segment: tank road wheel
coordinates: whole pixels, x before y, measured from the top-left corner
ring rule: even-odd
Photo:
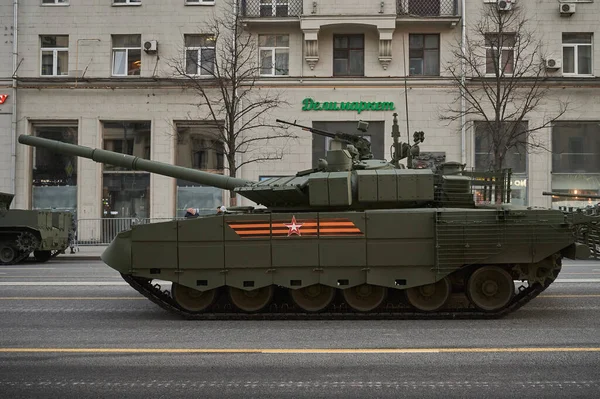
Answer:
[[[48,261],[51,257],[52,256],[52,252],[50,251],[34,251],[34,256],[36,260],[40,262],[44,262]]]
[[[177,283],[173,283],[171,290],[172,297],[179,306],[184,309],[191,312],[203,312],[213,304],[217,296],[217,289],[213,289],[205,291],[199,291],[194,289]]]
[[[331,287],[319,284],[315,284],[310,286],[294,290],[290,290],[290,294],[295,304],[302,309],[309,312],[317,312],[327,307],[335,297],[336,290]]]
[[[483,266],[474,271],[469,278],[467,284],[467,295],[471,302],[479,309],[484,311],[493,312],[501,309],[508,304],[513,297],[515,292],[514,283],[510,274],[505,270],[496,266]]]
[[[377,308],[385,299],[387,289],[384,287],[368,284],[363,284],[361,285],[345,289],[342,292],[345,300],[348,304],[351,307],[355,310],[362,312],[368,312]]]
[[[451,284],[449,279],[446,277],[434,283],[410,288],[406,290],[406,296],[410,304],[417,309],[426,312],[432,312],[441,308],[446,302],[450,296],[451,290]]]
[[[273,296],[274,292],[273,286],[267,286],[265,287],[249,291],[244,290],[232,287],[229,287],[229,293],[231,301],[236,307],[245,312],[256,312],[262,309],[269,304]]]
[[[10,264],[15,258],[17,254],[14,248],[5,243],[1,243],[0,246],[0,263],[3,264]]]
[[[29,232],[25,231],[17,236],[16,244],[19,251],[29,253],[39,246],[38,238]]]

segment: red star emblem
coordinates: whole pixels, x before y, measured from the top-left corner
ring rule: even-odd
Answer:
[[[296,222],[295,215],[294,217],[293,215],[291,224],[288,224],[284,223],[285,226],[289,228],[288,235],[288,237],[293,234],[297,234],[297,235],[301,236],[300,230],[299,230],[302,225],[304,224],[299,224]]]

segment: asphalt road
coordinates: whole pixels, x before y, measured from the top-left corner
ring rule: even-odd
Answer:
[[[151,397],[417,397],[599,397],[600,391],[600,262],[566,262],[559,280],[540,296],[520,310],[500,320],[380,321],[187,321],[169,314],[138,294],[121,280],[118,274],[98,261],[83,262],[57,261],[0,268],[0,398]]]

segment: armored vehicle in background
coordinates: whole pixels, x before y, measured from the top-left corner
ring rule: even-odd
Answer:
[[[32,252],[36,260],[44,262],[57,255],[64,252],[69,245],[69,241],[72,234],[72,215],[68,212],[63,212],[9,209],[14,194],[0,193],[0,265],[15,264],[27,259]]]
[[[407,318],[416,317],[473,318],[498,317],[513,311],[541,293],[557,278],[563,257],[587,257],[589,248],[575,242],[576,226],[590,222],[593,217],[543,208],[510,206],[510,170],[486,173],[467,172],[463,164],[446,161],[435,169],[412,169],[412,158],[419,155],[419,144],[426,139],[422,131],[414,133],[414,144],[401,143],[397,117],[394,113],[392,161],[373,159],[369,141],[359,136],[368,125],[360,121],[358,135],[327,132],[282,121],[333,139],[334,145],[316,167],[288,177],[273,178],[258,182],[218,175],[121,154],[29,136],[20,136],[18,142],[104,163],[178,178],[233,191],[263,207],[237,207],[215,215],[136,226],[119,234],[101,256],[105,263],[119,272],[132,287],[160,306],[188,318],[203,319],[236,318],[284,319],[291,318]],[[171,282],[171,290],[162,289],[155,280]],[[406,158],[407,168],[399,162]]]
[[[588,223],[584,223],[577,226],[576,233],[577,242],[584,244],[590,248],[590,258],[600,260],[600,195],[581,194],[554,192],[543,192],[543,195],[548,195],[560,199],[575,199],[578,203],[582,200],[587,200],[588,204],[584,206],[573,206],[573,204],[567,205],[559,205],[557,208],[570,214],[574,212],[584,214],[589,217],[594,217],[592,221]]]

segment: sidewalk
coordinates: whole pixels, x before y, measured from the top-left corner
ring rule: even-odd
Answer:
[[[76,250],[76,252],[71,254],[70,249],[66,249],[65,254],[58,255],[55,259],[62,261],[67,260],[100,260],[100,256],[107,247],[108,246],[79,246]]]

